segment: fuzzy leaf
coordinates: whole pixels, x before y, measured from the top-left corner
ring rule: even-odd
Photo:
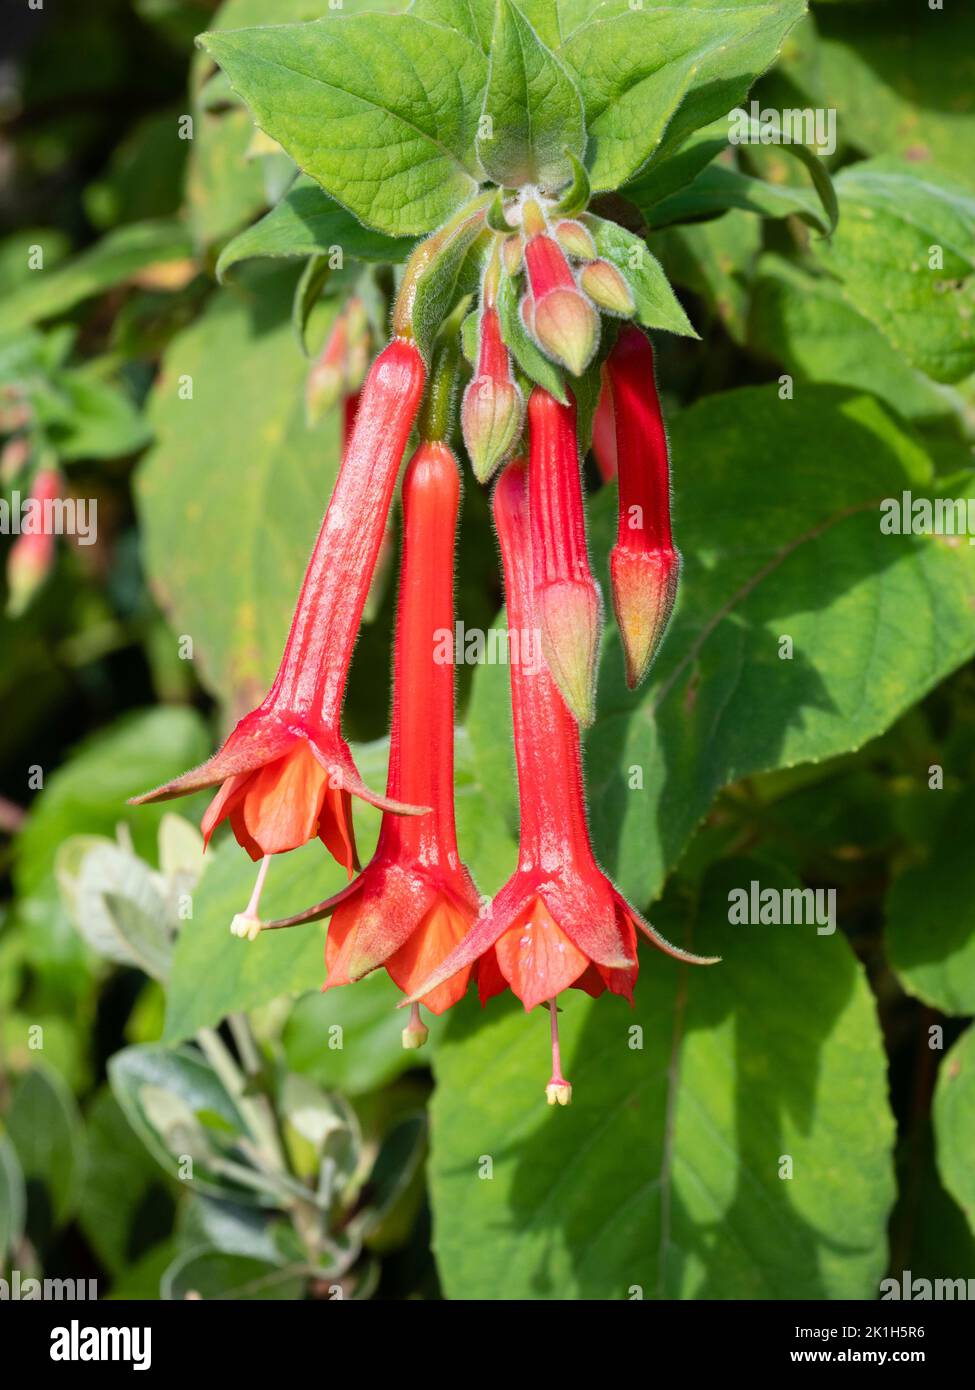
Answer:
[[[479,134],[477,149],[482,168],[496,184],[511,187],[538,185],[551,193],[570,180],[572,169],[568,153],[581,160],[585,152],[586,138],[581,99],[571,76],[540,39],[512,0],[498,0],[487,90],[484,105],[484,120],[491,123],[487,134]]]
[[[250,108],[259,126],[332,196],[369,226],[393,236],[417,235],[434,229],[476,189],[473,147],[485,78],[484,54],[460,34],[411,15],[361,15],[304,24],[208,33],[199,40]]]

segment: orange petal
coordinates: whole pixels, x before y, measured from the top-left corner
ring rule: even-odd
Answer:
[[[536,898],[528,912],[499,938],[496,944],[497,959],[502,973],[527,1010],[553,997],[576,982],[589,966],[589,959],[565,935],[540,899]]]
[[[327,782],[327,774],[303,739],[283,758],[259,770],[248,787],[243,802],[243,820],[248,833],[265,854],[280,853],[297,848],[315,836]]]
[[[317,827],[319,836],[336,861],[344,867],[350,880],[360,868],[356,847],[351,809],[351,795],[347,790],[327,785]]]
[[[502,974],[498,962],[495,947],[488,948],[476,963],[478,988],[481,1004],[485,1006],[489,999],[501,993],[508,988],[508,982]]]
[[[243,773],[227,778],[209,804],[201,822],[201,830],[206,848],[214,831],[221,822],[229,816],[242,799],[245,792],[247,783],[251,774]]]
[[[385,961],[386,970],[399,988],[409,994],[427,978],[465,936],[473,921],[473,913],[468,917],[442,898],[437,901],[405,943]],[[469,982],[471,967],[467,966],[423,996],[420,1002],[436,1015],[443,1013],[463,996]]]

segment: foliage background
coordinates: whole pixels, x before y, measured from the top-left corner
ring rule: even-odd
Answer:
[[[26,1272],[95,1277],[112,1296],[367,1297],[874,1297],[885,1273],[974,1278],[975,829],[975,551],[957,538],[880,536],[877,502],[902,491],[957,497],[972,493],[975,22],[956,5],[820,3],[787,34],[779,59],[752,90],[763,105],[835,107],[840,147],[830,160],[842,216],[831,239],[817,234],[807,173],[778,149],[692,142],[682,185],[645,174],[627,190],[701,340],[655,335],[674,458],[675,528],[686,566],[676,619],[648,686],[628,694],[615,638],[608,637],[587,757],[593,835],[604,866],[667,935],[726,958],[704,976],[646,957],[634,1015],[617,1001],[566,1000],[564,1045],[577,1098],[565,1113],[539,1104],[545,1028],[510,1005],[464,1003],[418,1056],[400,1051],[393,990],[382,977],[323,999],[321,929],[233,942],[226,924],[249,894],[250,862],[221,842],[202,872],[193,833],[159,808],[128,809],[125,798],[200,760],[271,676],[338,456],[338,419],[307,426],[292,303],[312,240],[279,259],[247,259],[239,241],[218,289],[216,260],[229,241],[285,195],[295,171],[192,43],[201,30],[317,17],[322,0],[105,0],[97,8],[7,5],[0,146],[0,383],[31,403],[35,446],[55,451],[74,495],[99,499],[98,545],[60,545],[55,571],[23,615],[1,618],[0,1261]],[[462,848],[485,892],[511,868],[516,832],[504,668],[461,672],[458,805]],[[366,777],[383,778],[392,592],[387,589],[357,649],[345,720]],[[837,889],[840,930],[832,938],[789,927],[728,928],[727,890],[751,881]],[[469,627],[490,625],[501,601],[485,496],[467,475],[458,581],[458,615]],[[337,885],[313,847],[270,875],[270,908],[299,908]],[[605,571],[615,500],[589,465],[594,556]],[[310,304],[308,342],[321,344],[343,285]],[[173,939],[172,896],[195,880],[193,918]],[[931,243],[948,248],[943,277],[927,269]],[[190,1152],[196,1177],[179,1182],[173,1156]],[[28,247],[43,246],[44,272],[26,272]],[[627,789],[632,767],[646,769],[642,794]],[[195,138],[176,137],[189,111]]]

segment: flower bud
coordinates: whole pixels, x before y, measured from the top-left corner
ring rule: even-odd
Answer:
[[[463,436],[473,469],[479,481],[486,482],[502,461],[507,458],[520,437],[524,406],[521,393],[512,378],[508,352],[502,340],[497,310],[492,305],[485,308],[481,317],[478,360],[478,374],[467,386],[462,400],[461,417]]]
[[[586,261],[594,260],[598,254],[591,235],[584,225],[572,219],[564,219],[555,225],[554,235],[564,253],[576,259]]]
[[[508,275],[512,279],[518,275],[522,268],[524,256],[524,239],[519,233],[511,236],[506,237],[502,245],[501,255],[505,270]]]
[[[610,569],[615,615],[625,655],[627,683],[631,689],[637,686],[651,663],[668,625],[676,597],[680,568],[680,555],[670,547],[648,551],[631,551],[616,545],[611,552]]]
[[[523,412],[521,393],[513,382],[493,379],[488,376],[479,376],[470,382],[464,393],[461,412],[463,436],[475,475],[481,483],[486,482],[511,451],[519,438]]]
[[[599,332],[598,316],[589,301],[574,287],[553,289],[536,301],[532,320],[533,336],[548,356],[564,365],[572,375],[579,376],[586,368],[598,346]]]
[[[634,314],[635,302],[631,288],[619,270],[606,260],[595,260],[583,267],[580,273],[580,286],[599,307],[606,312],[626,318]]]

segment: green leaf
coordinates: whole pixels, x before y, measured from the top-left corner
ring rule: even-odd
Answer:
[[[406,260],[415,243],[412,238],[387,236],[364,227],[352,214],[325,193],[313,179],[301,175],[279,203],[259,221],[232,239],[223,250],[217,262],[216,273],[221,280],[233,265],[252,257],[300,257],[341,252],[342,258],[398,264]]]
[[[410,315],[411,326],[417,345],[427,362],[431,362],[434,343],[439,329],[465,292],[470,292],[478,287],[484,258],[484,228],[481,220],[460,223],[434,254],[416,282]]]
[[[78,1206],[78,1222],[99,1260],[114,1276],[119,1274],[137,1257],[150,1239],[167,1234],[172,1222],[172,1202],[168,1199],[160,1169],[132,1128],[107,1085],[98,1092],[86,1115],[89,1158]]]
[[[38,1211],[32,1196],[30,1203],[30,1224],[32,1232],[39,1225],[42,1234],[46,1235],[48,1214],[56,1227],[62,1225],[74,1211],[83,1174],[85,1155],[85,1137],[74,1099],[60,1076],[48,1067],[36,1064],[19,1080],[6,1118],[7,1134],[17,1154],[24,1178],[30,1184],[35,1181],[45,1188],[49,1208]]]
[[[883,334],[846,300],[841,285],[828,275],[814,275],[779,256],[762,255],[757,264],[748,325],[748,343],[753,349],[773,357],[799,379],[840,384],[874,393],[902,417],[920,422],[952,418],[964,408],[948,388],[936,385],[904,359]]]
[[[614,223],[587,214],[583,219],[590,231],[600,256],[614,263],[620,270],[632,289],[636,305],[636,319],[645,326],[691,337],[698,337],[674,293],[660,264],[650,251],[644,240]]]
[[[16,842],[14,873],[17,896],[17,918],[24,924],[31,959],[36,963],[57,963],[69,976],[83,967],[84,951],[60,897],[54,870],[60,845],[67,837],[81,833],[113,837],[120,822],[128,826],[137,852],[146,859],[154,856],[156,835],[166,806],[129,807],[126,800],[201,762],[210,749],[210,738],[200,717],[189,708],[163,707],[127,714],[80,745],[64,765],[46,776],[45,783]]]
[[[0,333],[6,333],[63,313],[84,300],[131,279],[147,269],[187,259],[191,254],[191,245],[185,230],[176,222],[159,221],[134,224],[111,232],[92,247],[53,269],[30,269],[25,259],[17,286],[0,301]]]
[[[352,1097],[376,1090],[407,1070],[429,1065],[429,1055],[438,1045],[444,1024],[432,1016],[425,1017],[431,1036],[426,1049],[403,1049],[401,1039],[406,1017],[397,1007],[403,996],[384,971],[378,971],[355,984],[323,994],[318,990],[303,995],[294,1005],[283,1032],[282,1042],[288,1067],[328,1088],[335,1088]],[[317,941],[319,978],[324,978],[320,935]]]
[[[671,938],[723,956],[721,963],[709,969],[686,968],[646,951],[633,1013],[608,996],[594,1002],[573,991],[561,998],[562,1063],[575,1088],[570,1109],[553,1111],[544,1104],[548,1023],[547,1014],[493,1001],[483,1016],[473,998],[460,1007],[437,1054],[429,1170],[441,1279],[448,1299],[496,1297],[499,1287],[511,1299],[662,1298],[874,1298],[886,1264],[886,1220],[894,1192],[891,1156],[894,1128],[886,1099],[886,1064],[871,991],[843,936],[821,937],[808,927],[730,926],[727,891],[758,877],[764,886],[791,884],[768,865],[733,860],[710,874],[696,912],[681,908],[675,894],[655,915],[655,924]],[[792,1159],[792,1177],[781,1176],[784,1155]],[[494,1165],[484,1181],[485,1155]]]
[[[271,1299],[295,1300],[302,1298],[307,1272],[299,1265],[286,1265],[243,1255],[199,1247],[177,1257],[164,1274],[161,1287],[161,1297],[165,1300],[183,1300],[191,1294],[207,1299],[240,1300]]]
[[[367,224],[392,236],[416,235],[432,230],[475,191],[473,146],[485,75],[484,55],[461,35],[410,15],[373,15],[202,35],[200,43],[222,67],[260,125],[331,195]],[[320,131],[327,125],[331,137],[323,142]]]
[[[825,234],[831,230],[830,217],[823,215],[820,198],[814,193],[797,185],[773,183],[746,175],[733,168],[717,164],[704,170],[685,188],[645,209],[650,228],[712,215],[736,208],[774,219],[796,215]],[[628,195],[641,206],[632,188]],[[783,146],[796,151],[800,146]]]
[[[975,810],[975,793],[968,791],[938,811],[939,830],[926,862],[903,872],[892,884],[886,901],[888,958],[906,990],[946,1014],[975,1014],[975,864],[971,851],[971,827]],[[928,795],[939,799],[946,794],[932,790]]]
[[[633,178],[650,159],[672,154],[692,132],[725,114],[743,98],[755,77],[771,63],[787,30],[804,10],[803,0],[773,0],[769,3],[738,5],[734,10],[706,4],[673,7],[650,5],[631,10],[625,0],[609,0],[597,10],[592,21],[575,31],[559,52],[582,91],[591,146],[589,164],[594,191],[613,189]]]
[[[581,97],[570,75],[539,38],[512,0],[498,0],[482,128],[476,145],[481,164],[491,181],[501,186],[537,185],[554,193],[572,177],[571,155],[581,160],[587,144]]]
[[[224,1149],[249,1132],[243,1116],[202,1054],[190,1046],[172,1049],[155,1044],[123,1048],[109,1060],[108,1071],[112,1092],[130,1125],[159,1165],[172,1177],[180,1177],[179,1161],[192,1158],[192,1177],[181,1178],[191,1191],[225,1195],[231,1191],[238,1201],[253,1199],[253,1192],[229,1188],[216,1170]]]
[[[284,930],[263,933],[254,943],[232,937],[229,928],[233,916],[244,909],[254,883],[255,867],[246,854],[229,835],[216,849],[208,852],[209,865],[193,899],[194,918],[184,924],[177,940],[167,998],[165,1040],[176,1041],[190,1036],[203,1026],[215,1026],[230,1012],[257,1006],[279,996],[320,986],[324,978],[324,924],[311,923]],[[287,915],[316,903],[343,886],[344,876],[317,841],[289,855],[287,864],[271,864],[261,910],[270,918]]]
[[[490,51],[495,18],[495,0],[415,0],[410,7],[410,13],[421,19],[430,21],[457,30],[486,54]]]
[[[146,864],[131,853],[109,843],[91,843],[95,837],[84,836],[63,842],[57,858],[58,877],[70,907],[75,925],[88,945],[103,958],[138,968],[157,980],[166,980],[172,953],[172,926],[168,906],[161,885]],[[82,853],[76,859],[75,846],[79,838],[82,842]]]
[[[671,421],[675,540],[685,560],[672,626],[644,688],[627,693],[615,634],[607,644],[601,669],[597,720],[586,741],[590,808],[596,846],[605,866],[637,905],[651,903],[720,786],[758,772],[820,760],[862,746],[975,652],[975,547],[953,545],[948,537],[882,535],[880,501],[909,489],[917,496],[938,494],[930,459],[874,399],[830,387],[803,385],[792,400],[781,400],[774,385],[706,397]],[[507,718],[507,672],[487,666],[475,678],[471,730],[483,785],[511,787],[501,717]],[[616,524],[615,496],[607,489],[595,498],[590,517],[596,576],[602,579]],[[794,641],[791,660],[779,657],[783,634]],[[823,461],[843,458],[841,473]],[[638,770],[643,789],[630,791]]]
[[[7,1254],[17,1246],[22,1238],[26,1214],[26,1195],[23,1174],[17,1154],[9,1137],[0,1132],[0,1266],[7,1267]]]
[[[249,708],[262,698],[278,664],[304,570],[339,462],[339,422],[334,412],[313,432],[306,426],[303,395],[307,364],[294,347],[290,320],[294,273],[276,270],[241,276],[241,288],[216,296],[199,320],[170,344],[148,410],[157,443],[140,466],[136,487],[146,570],[175,632],[192,637],[194,662],[201,679],[220,696]],[[192,380],[193,399],[181,399],[181,386]]]
[[[929,169],[921,176],[897,161],[880,159],[853,166],[839,174],[836,184],[842,210],[839,227],[831,240],[814,243],[815,252],[827,269],[842,280],[846,298],[881,330],[903,358],[939,382],[957,382],[975,371],[975,197],[963,187]],[[939,249],[942,264],[931,265]]]
[[[149,442],[150,435],[143,417],[123,391],[100,378],[100,369],[85,368],[60,374],[55,379],[56,388],[65,394],[65,406],[60,418],[53,422],[48,434],[62,460],[115,458],[139,451]]]
[[[945,1186],[964,1211],[970,1228],[975,1232],[975,1180],[971,1160],[975,1138],[975,1027],[969,1026],[941,1062],[933,1105],[938,1168]]]

